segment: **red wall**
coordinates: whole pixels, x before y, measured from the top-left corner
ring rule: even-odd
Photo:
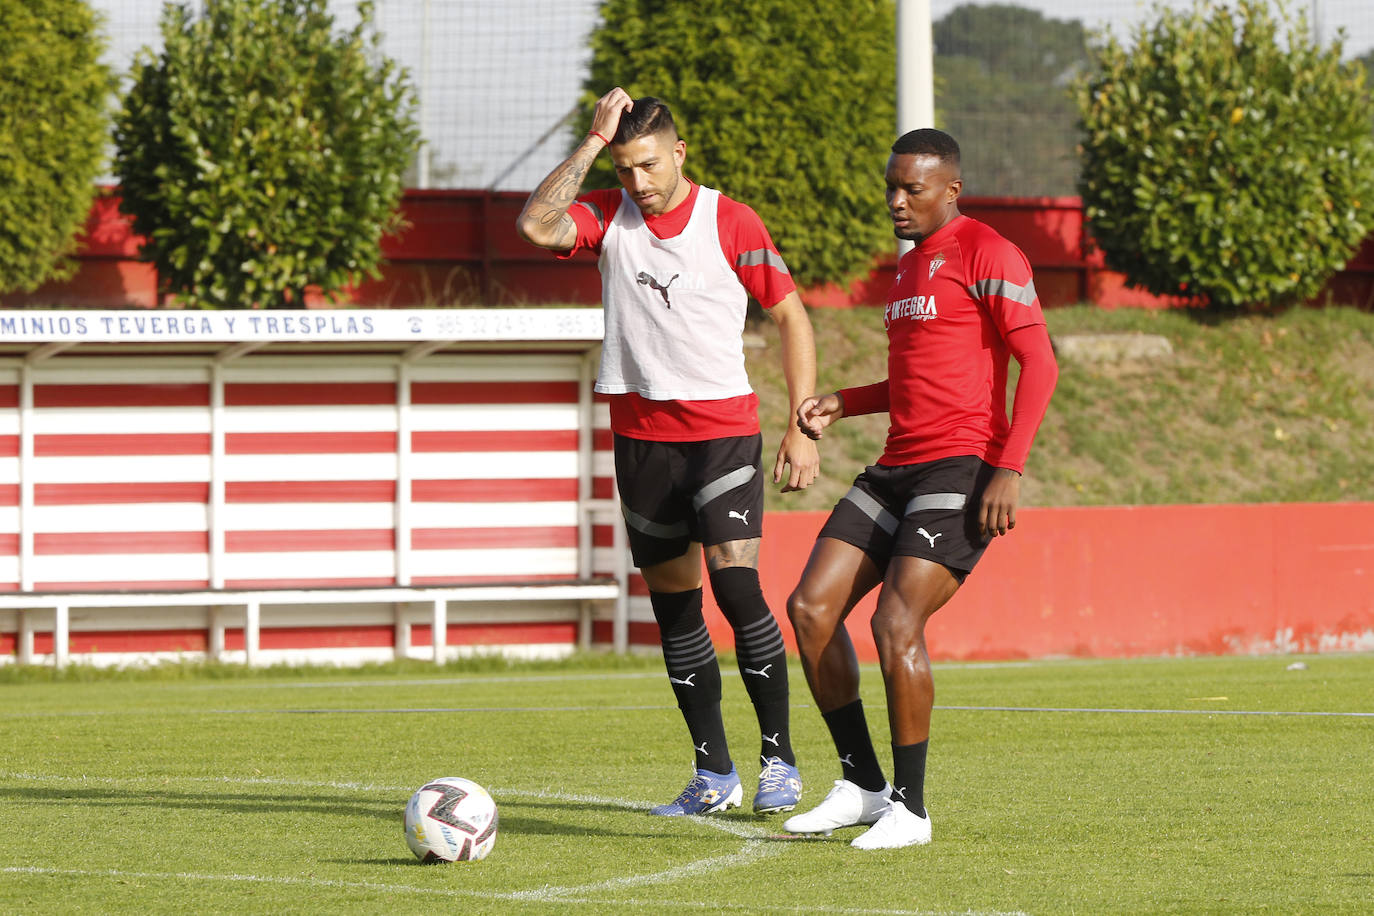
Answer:
[[[381,280],[364,282],[353,294],[354,303],[371,307],[401,307],[480,302],[495,305],[547,302],[594,304],[600,301],[600,285],[595,260],[587,254],[562,262],[520,240],[513,226],[526,198],[525,192],[425,191],[408,191],[402,207],[412,227],[382,243],[386,263]],[[1035,270],[1037,288],[1045,305],[1062,305],[1088,301],[1104,306],[1167,306],[1173,303],[1126,288],[1122,275],[1103,269],[1100,254],[1084,252],[1083,213],[1078,198],[970,198],[961,199],[961,210],[996,227],[1025,251]],[[0,306],[13,307],[30,304],[102,307],[154,307],[158,303],[155,272],[137,259],[138,242],[110,190],[95,202],[77,257],[81,267],[74,280],[46,285],[31,294],[0,296]],[[882,302],[892,281],[893,257],[881,258],[869,276],[844,289],[831,285],[804,292],[805,301],[814,306],[841,307]],[[1338,302],[1374,307],[1374,240],[1372,236],[1326,291]]]
[[[1374,650],[1374,502],[1358,503],[1024,509],[1014,532],[994,543],[968,581],[932,621],[927,636],[932,657],[942,661]],[[785,620],[786,599],[796,584],[827,513],[769,513],[765,522],[760,574],[764,592],[790,650],[796,652],[791,627]],[[83,632],[72,635],[75,651],[195,650],[203,644],[203,631],[141,631],[125,633]],[[573,641],[571,624],[507,623],[494,619],[486,624],[450,628],[449,644]],[[374,628],[370,636],[358,626],[323,629],[264,630],[264,646],[303,648],[333,645],[388,645],[390,627]],[[877,660],[869,624],[877,594],[866,597],[850,616],[849,631],[862,661]],[[734,638],[707,590],[707,622],[716,643],[729,648]],[[656,627],[648,621],[631,624],[631,642],[656,647]],[[0,655],[15,652],[13,633],[0,633]],[[427,627],[417,626],[411,636],[416,646],[428,642]],[[36,651],[51,651],[51,635],[38,634]],[[600,642],[609,640],[609,620],[596,627]]]
[[[927,634],[932,657],[941,660],[982,660],[1064,656],[1089,657],[1374,649],[1374,503],[1337,503],[1025,509],[1018,514],[1018,528],[993,544],[959,593],[933,618]],[[799,577],[826,513],[770,513],[763,538],[761,577],[766,598],[779,619],[790,650],[795,648],[785,614],[786,599]],[[869,622],[876,599],[871,593],[851,615],[849,631],[862,660],[876,660]],[[729,627],[710,600],[708,623],[718,644],[732,644]]]

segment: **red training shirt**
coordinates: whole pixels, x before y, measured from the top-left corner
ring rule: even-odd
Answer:
[[[921,463],[955,456],[975,455],[995,466],[1022,471],[1034,436],[1050,400],[1058,373],[1029,263],[1022,252],[988,225],[961,214],[902,256],[883,316],[889,339],[888,380],[842,391],[846,416],[888,410],[891,424],[880,464],[891,466]],[[1007,419],[1006,392],[1009,356],[1016,355],[1021,368],[1010,424]]]

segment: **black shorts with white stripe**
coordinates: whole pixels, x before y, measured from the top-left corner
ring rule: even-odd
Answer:
[[[818,535],[842,540],[863,550],[884,572],[892,556],[914,556],[944,564],[961,583],[979,560],[991,539],[979,533],[978,514],[982,493],[996,468],[975,456],[959,456],[917,464],[897,466],[872,465],[866,468],[855,480],[849,492],[838,502]]]
[[[762,437],[758,435],[685,442],[655,442],[614,435],[614,452],[617,481],[632,557],[639,569],[680,557],[694,540],[708,546],[735,540],[758,538],[762,534],[763,479],[760,469]]]

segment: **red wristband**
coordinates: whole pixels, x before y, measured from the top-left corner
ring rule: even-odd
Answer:
[[[606,146],[610,146],[610,141],[598,132],[593,130],[588,132],[588,136],[594,136],[603,141]]]

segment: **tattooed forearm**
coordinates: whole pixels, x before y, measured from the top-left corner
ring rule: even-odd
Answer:
[[[528,241],[546,248],[559,249],[570,248],[576,239],[576,225],[566,211],[575,200],[600,148],[597,140],[593,139],[580,146],[570,157],[551,172],[529,197],[519,219],[518,226],[521,233]]]
[[[552,172],[535,192],[535,199],[553,206],[567,207],[575,200],[595,157],[594,155],[582,156],[580,150]]]

